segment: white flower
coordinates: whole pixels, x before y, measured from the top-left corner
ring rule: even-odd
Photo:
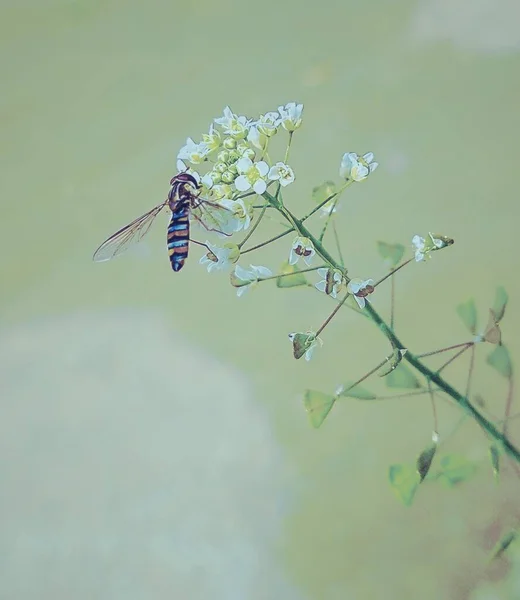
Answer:
[[[280,122],[280,115],[276,112],[269,112],[264,115],[260,115],[259,119],[251,123],[247,137],[247,141],[258,149],[263,150],[266,148],[269,138],[277,133]]]
[[[280,114],[280,120],[282,125],[288,132],[292,132],[301,126],[302,118],[303,104],[296,104],[294,101],[283,106],[279,106],[278,110]]]
[[[414,235],[412,239],[412,245],[415,251],[415,258],[416,262],[424,261],[427,255],[426,252],[426,239],[418,235]]]
[[[214,185],[211,190],[213,195],[215,199],[219,200],[228,199],[232,199],[233,191],[231,185],[227,184],[220,184]]]
[[[235,139],[243,139],[247,137],[250,125],[250,121],[244,116],[238,116],[234,114],[228,106],[224,109],[224,117],[214,119],[215,123],[219,124],[222,128],[225,134],[232,136]]]
[[[292,343],[293,347],[293,354],[296,359],[300,359],[303,355],[308,362],[312,357],[314,350],[318,345],[322,346],[323,342],[314,332],[310,331],[305,333],[299,332],[290,333],[288,337]]]
[[[269,137],[273,136],[276,133],[281,121],[280,116],[277,112],[270,111],[264,115],[260,115],[259,119],[255,123],[255,125],[261,133]]]
[[[317,270],[317,272],[323,279],[315,284],[316,289],[329,295],[335,298],[340,290],[343,283],[343,276],[340,271],[324,267]]]
[[[202,139],[203,137],[203,143],[207,146],[208,154],[213,152],[219,149],[221,145],[221,135],[219,131],[214,128],[213,124],[211,124],[209,130],[209,134],[203,134]]]
[[[232,234],[242,230],[248,229],[250,225],[254,210],[251,202],[246,199],[230,200],[232,199],[222,199],[219,203],[223,210],[219,211],[218,208],[214,214],[220,224],[219,230],[225,234]]]
[[[269,170],[269,168],[266,162],[262,161],[255,163],[249,158],[243,156],[236,164],[239,176],[235,181],[236,190],[243,192],[247,191],[252,188],[256,194],[260,195],[264,193],[267,187],[265,179]]]
[[[248,271],[239,265],[236,265],[234,273],[232,273],[231,279],[232,285],[238,288],[237,293],[238,297],[242,296],[248,289],[255,287],[260,279],[272,276],[272,272],[267,267],[250,265],[250,269]]]
[[[200,264],[207,265],[207,269],[210,274],[213,271],[224,270],[232,266],[238,260],[240,253],[238,246],[235,244],[226,244],[222,247],[212,244],[208,241],[204,244],[208,247],[209,252],[202,256],[199,262]]]
[[[364,180],[377,168],[378,164],[377,162],[373,162],[374,154],[370,152],[361,157],[352,151],[343,155],[339,172],[341,177],[359,182]]]
[[[307,238],[298,236],[294,240],[291,249],[289,259],[289,264],[293,265],[297,263],[300,257],[302,257],[304,261],[309,266],[313,257],[316,253],[313,245],[311,241]]]
[[[269,180],[275,180],[279,181],[280,185],[284,187],[295,181],[294,173],[291,167],[282,162],[277,162],[276,165],[272,166],[269,171],[268,176]]]
[[[262,150],[267,146],[268,139],[277,133],[278,127],[280,123],[280,115],[276,112],[269,112],[264,115],[260,115],[259,119],[251,123],[247,139],[254,146]]]
[[[193,138],[187,138],[186,144],[181,149],[178,154],[178,159],[187,160],[193,164],[199,164],[203,162],[205,158],[208,153],[208,149],[205,143],[202,142],[198,144],[194,142]]]
[[[247,139],[248,142],[255,147],[263,151],[266,147],[269,139],[263,132],[262,134],[256,125],[257,124],[253,124],[250,128]]]
[[[444,240],[439,238],[435,238],[433,234],[429,232],[427,240],[426,239],[416,234],[412,239],[412,245],[415,250],[415,258],[416,262],[424,261],[427,258],[431,258],[431,252],[444,247],[447,245],[451,245],[448,242],[454,243],[447,238]]]
[[[349,281],[347,287],[347,291],[352,294],[356,301],[360,309],[364,308],[366,303],[367,297],[370,294],[374,291],[373,283],[374,283],[372,279],[364,280],[358,278],[354,278]]]

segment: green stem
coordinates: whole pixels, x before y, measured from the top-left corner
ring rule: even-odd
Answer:
[[[328,215],[319,237],[319,241],[322,242],[324,238],[327,229],[331,221],[334,211],[335,208],[340,197],[336,197],[332,206],[331,210]]]
[[[489,420],[476,409],[470,402],[468,398],[453,387],[437,372],[431,370],[417,357],[411,352],[407,351],[403,358],[429,381],[435,384],[439,389],[452,398],[467,415],[471,416],[484,431],[504,448],[505,452],[517,462],[520,463],[520,450]],[[317,253],[332,267],[341,271],[345,272],[341,265],[328,253],[319,240],[315,238],[303,224],[303,219],[298,219],[283,206],[269,193],[265,192],[262,196],[286,218],[300,235],[311,240]],[[394,348],[407,348],[370,303],[366,303],[364,309],[375,324],[388,339]],[[335,310],[320,329],[319,334],[343,304],[348,296],[348,294],[338,305]],[[314,210],[308,216],[320,208],[320,205]],[[345,276],[347,282],[350,280]],[[348,185],[348,181],[343,189]]]
[[[322,332],[343,305],[347,299],[350,295],[351,294],[347,292],[343,299],[339,302],[327,319],[324,322],[321,326],[316,332],[316,338]]]
[[[238,248],[240,249],[244,244],[253,234],[256,229],[260,223],[267,209],[267,205],[263,207],[261,212],[258,218],[247,234],[242,241],[238,244]]]
[[[411,258],[406,261],[391,271],[380,279],[375,283],[373,284],[374,288],[381,284],[383,282],[388,278],[391,277],[398,271],[407,265],[415,259]]]
[[[331,266],[344,272],[346,271],[334,259],[323,246],[321,242],[303,225],[302,220],[297,218],[285,207],[278,202],[276,198],[266,191],[263,195],[264,198],[268,200],[270,204],[279,210],[279,211],[299,234],[303,237],[308,238],[312,242],[317,254]],[[346,284],[351,280],[345,275]]]
[[[274,275],[266,277],[260,278],[259,277],[258,282],[271,280],[276,279],[283,277],[292,276],[309,272],[317,271],[320,268],[324,268],[324,264],[316,267],[311,267],[293,272],[289,273],[281,273]]]
[[[340,260],[340,264],[344,269],[344,261],[342,253],[338,234],[335,221],[333,223],[333,230],[336,246]]]
[[[341,195],[342,193],[348,186],[352,184],[353,180],[347,180],[341,188],[332,194],[319,204],[313,209],[303,217],[301,219],[302,223],[309,218],[318,211],[325,205],[332,200],[337,196]]]
[[[501,444],[507,454],[520,463],[520,450],[514,446],[508,438],[490,421],[478,411],[469,401],[470,400],[453,387],[437,373],[431,370],[425,365],[412,353],[408,351],[403,358],[422,374],[456,402],[463,411],[474,419],[485,432],[494,440]],[[395,347],[402,348],[407,348],[375,310],[371,304],[367,303],[365,308],[374,322]]]
[[[289,138],[285,154],[284,161],[283,161],[286,165],[288,160],[290,148],[293,136],[294,131],[290,131],[292,132],[289,132]]]
[[[242,251],[241,252],[242,255],[249,252],[253,251],[269,244],[289,234],[295,230],[291,226],[291,228],[273,237],[246,250]]]

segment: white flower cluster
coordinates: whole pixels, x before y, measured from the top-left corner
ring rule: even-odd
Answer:
[[[188,171],[200,182],[200,206],[192,209],[192,213],[206,228],[229,236],[249,228],[253,217],[255,197],[264,194],[270,184],[276,184],[280,188],[284,188],[294,182],[295,176],[292,168],[283,161],[271,162],[268,152],[270,141],[275,135],[284,130],[289,133],[288,146],[293,134],[302,124],[303,105],[291,102],[255,119],[235,114],[228,105],[220,117],[214,119],[207,132],[198,143],[189,137],[178,154],[178,171]],[[236,263],[240,260],[240,245],[229,243],[219,246],[206,241],[207,252],[199,261],[210,272],[233,268],[231,279],[239,297],[262,280],[275,277],[267,267],[251,265],[248,270]],[[371,151],[361,156],[353,152],[343,154],[339,171],[340,177],[348,183],[364,181],[378,166]],[[297,234],[289,250],[288,263],[294,267],[301,259],[309,268],[316,253],[312,241]],[[321,279],[316,285],[317,289],[335,298],[345,282],[343,274],[333,269],[323,268],[318,270]],[[361,309],[364,305],[368,282],[359,281],[364,284],[358,289],[348,291],[355,296]],[[337,199],[332,200],[321,208],[328,213],[335,211]],[[304,351],[310,356],[314,343]]]
[[[294,182],[295,176],[291,167],[281,161],[271,164],[267,151],[270,139],[282,130],[291,134],[302,125],[303,105],[291,102],[255,119],[233,113],[229,107],[225,108],[221,117],[215,118],[208,131],[198,143],[189,137],[179,152],[177,166],[179,171],[189,171],[201,184],[201,205],[193,210],[194,215],[206,228],[228,236],[249,229],[253,215],[253,202],[256,195],[262,195],[271,182],[285,187]],[[228,243],[222,248],[206,242],[208,253],[199,261],[210,271],[223,270],[233,265],[240,255],[238,247]],[[239,288],[242,294],[246,288]]]
[[[292,102],[278,108],[278,112],[269,112],[254,119],[233,113],[229,106],[224,109],[223,116],[215,119],[208,131],[198,143],[189,138],[178,154],[178,170],[189,170],[202,184],[201,197],[211,204],[214,210],[204,211],[199,216],[204,222],[209,218],[208,211],[216,222],[210,227],[228,235],[247,229],[250,224],[253,211],[253,199],[255,194],[260,195],[266,191],[269,182],[277,182],[284,187],[293,182],[295,178],[294,173],[290,166],[281,161],[270,165],[267,149],[270,139],[282,129],[292,133],[301,125],[303,105]],[[203,173],[199,171],[203,164],[210,167]],[[218,207],[225,209],[219,213]]]

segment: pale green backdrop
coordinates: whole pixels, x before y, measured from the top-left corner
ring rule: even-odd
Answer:
[[[165,247],[165,218],[158,218],[143,251],[106,264],[91,263],[92,251],[108,234],[164,199],[185,137],[199,138],[226,105],[250,117],[292,100],[305,103],[304,124],[295,137],[291,163],[297,178],[286,198],[296,213],[311,208],[310,189],[326,179],[336,179],[342,153],[373,151],[381,166],[369,180],[348,190],[337,221],[351,275],[377,278],[385,272],[374,245],[377,239],[409,245],[413,234],[433,231],[454,237],[457,243],[425,264],[413,265],[398,276],[396,317],[400,337],[416,352],[469,339],[453,308],[475,295],[483,322],[497,285],[504,284],[511,297],[503,333],[514,360],[518,355],[518,160],[520,80],[520,10],[515,0],[265,2],[133,0],[0,0],[1,119],[0,223],[1,519],[0,597],[7,599],[311,599],[315,600],[518,598],[505,560],[490,570],[486,564],[488,548],[518,512],[518,483],[506,472],[499,487],[486,467],[487,440],[469,423],[445,446],[483,464],[475,479],[455,490],[425,486],[411,509],[404,509],[387,485],[388,464],[412,459],[430,440],[432,422],[429,402],[417,399],[365,404],[347,401],[335,408],[320,431],[311,430],[298,395],[307,387],[331,392],[341,381],[358,378],[389,352],[387,344],[368,323],[345,311],[324,334],[325,343],[310,363],[293,361],[287,332],[318,327],[332,305],[317,293],[264,286],[238,300],[225,275],[206,274],[195,247],[181,274],[170,271]],[[475,386],[500,415],[506,387],[502,379],[483,365],[488,348],[480,348]],[[281,242],[253,260],[274,268],[288,254],[290,243]],[[440,404],[441,434],[450,432],[458,411]],[[452,382],[464,389],[467,362],[451,369]],[[387,290],[380,289],[373,305],[383,313],[389,309]]]

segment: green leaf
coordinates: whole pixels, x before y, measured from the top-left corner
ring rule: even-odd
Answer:
[[[307,285],[307,280],[304,274],[300,273],[295,265],[291,265],[287,262],[284,262],[280,269],[280,274],[284,275],[276,279],[276,284],[278,288],[286,288]]]
[[[407,365],[401,363],[390,373],[385,378],[386,385],[391,388],[401,388],[416,389],[421,387],[421,384],[415,375]]]
[[[466,303],[463,303],[457,306],[456,311],[459,316],[470,331],[470,332],[474,334],[476,330],[477,318],[477,312],[475,303],[473,299],[469,299]]]
[[[319,428],[332,408],[336,400],[336,397],[318,391],[306,390],[304,394],[304,405],[309,417],[312,427]]]
[[[400,500],[407,506],[411,505],[419,484],[420,482],[419,476],[414,465],[402,464],[394,464],[389,467],[389,480],[392,488]]]
[[[377,399],[377,396],[365,388],[359,385],[355,385],[351,382],[348,382],[341,386],[341,390],[337,395],[342,396],[349,397],[361,400],[372,400]]]
[[[425,478],[429,471],[434,457],[437,449],[437,445],[433,443],[424,450],[422,451],[417,460],[416,467],[419,475],[421,484]]]
[[[501,556],[518,537],[518,531],[514,529],[503,536],[497,543],[494,548],[492,552],[492,558],[497,558]]]
[[[468,479],[476,472],[476,465],[460,455],[451,454],[443,457],[439,462],[440,468],[436,477],[450,487]]]
[[[504,315],[506,306],[508,301],[508,294],[503,286],[499,286],[496,290],[494,304],[492,309],[495,315],[496,321],[497,323],[500,322]]]
[[[512,375],[512,365],[509,353],[507,349],[504,345],[497,345],[494,349],[487,357],[487,363],[490,365],[502,375],[507,378],[510,379]]]
[[[312,193],[312,197],[315,203],[319,204],[332,196],[336,191],[336,184],[332,181],[328,180],[330,181],[326,181],[320,185],[313,188]]]
[[[490,445],[489,450],[492,467],[494,476],[497,481],[499,477],[500,463],[500,452],[496,444],[494,443]]]
[[[377,241],[378,251],[380,255],[390,267],[395,267],[401,260],[403,256],[405,251],[405,247],[401,244],[390,244],[386,242]]]

